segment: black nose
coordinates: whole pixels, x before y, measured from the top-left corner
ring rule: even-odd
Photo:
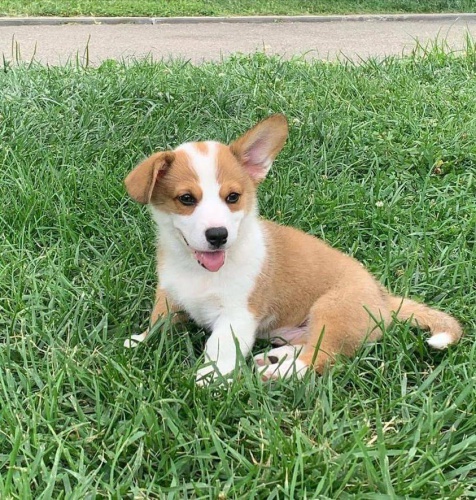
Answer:
[[[227,240],[228,234],[228,230],[224,227],[217,227],[213,228],[210,228],[205,231],[205,235],[207,240],[214,248],[218,248],[225,244]]]

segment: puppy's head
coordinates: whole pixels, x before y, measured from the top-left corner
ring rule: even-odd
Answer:
[[[284,145],[288,133],[287,122],[283,115],[274,115],[259,123],[229,146],[210,141],[183,144],[174,150],[156,153],[138,165],[125,179],[126,189],[132,198],[142,204],[150,204],[154,212],[158,215],[157,220],[167,220],[172,226],[176,237],[187,246],[199,264],[211,272],[218,271],[224,264],[226,251],[233,245],[238,236],[241,223],[246,216],[255,212],[255,193],[257,184],[265,178],[276,156]]]

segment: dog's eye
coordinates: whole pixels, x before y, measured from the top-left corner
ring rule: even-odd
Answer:
[[[187,193],[179,196],[178,195],[178,199],[183,205],[187,206],[191,206],[195,205],[197,200],[191,194]]]
[[[230,204],[232,204],[237,203],[240,197],[240,194],[235,192],[231,192],[227,197],[225,201]]]

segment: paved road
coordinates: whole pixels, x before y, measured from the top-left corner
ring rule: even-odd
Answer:
[[[415,46],[417,40],[423,45],[436,38],[445,39],[452,48],[458,50],[464,46],[465,35],[469,32],[476,40],[476,19],[458,19],[460,20],[354,21],[317,22],[238,23],[170,24],[144,25],[130,24],[116,25],[6,26],[0,26],[0,51],[7,60],[18,58],[28,62],[32,57],[44,63],[55,64],[65,63],[69,59],[84,58],[86,46],[88,50],[90,63],[95,65],[108,58],[125,58],[151,55],[155,58],[179,57],[198,63],[207,60],[217,60],[234,52],[250,53],[257,50],[289,57],[295,54],[306,54],[306,58],[336,59],[340,54],[352,59],[407,53]]]

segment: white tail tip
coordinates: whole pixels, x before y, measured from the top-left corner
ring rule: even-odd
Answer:
[[[427,341],[430,346],[437,349],[444,349],[448,347],[452,342],[453,344],[453,339],[451,335],[449,333],[445,332],[441,332],[434,335],[430,337]]]

